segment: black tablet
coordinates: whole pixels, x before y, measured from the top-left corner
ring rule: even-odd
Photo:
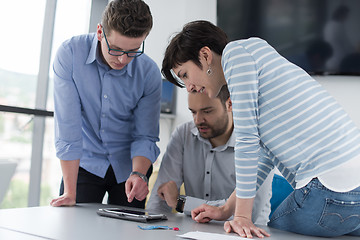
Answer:
[[[168,220],[167,219],[166,215],[162,214],[158,214],[150,213],[144,210],[131,210],[124,208],[102,208],[97,211],[97,214],[101,216],[109,217],[127,220],[141,222],[150,222],[155,221]]]

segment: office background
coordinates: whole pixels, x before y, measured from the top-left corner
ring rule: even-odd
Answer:
[[[52,92],[52,59],[60,43],[74,35],[95,31],[103,10],[108,0],[44,0],[30,1],[24,0],[12,1],[8,0],[0,2],[0,19],[4,26],[2,36],[0,40],[0,110],[0,160],[11,160],[17,163],[16,171],[11,181],[9,190],[0,206],[0,208],[48,205],[50,200],[57,195],[61,176],[61,171],[59,161],[55,156],[53,140],[53,118],[47,115],[53,111]],[[208,20],[216,24],[217,16],[217,0],[145,0],[150,6],[154,19],[154,26],[146,41],[146,47],[145,52],[161,67],[162,58],[169,39],[173,34],[181,30],[182,26],[189,21],[201,19]],[[360,128],[360,110],[358,106],[360,99],[360,76],[314,76],[318,81],[338,100]],[[160,158],[164,152],[173,128],[179,124],[192,119],[187,106],[187,92],[183,89],[177,89],[176,113],[172,115],[162,115],[160,122],[160,139],[159,146],[162,152]],[[40,115],[28,114],[4,111],[8,105],[26,109],[37,109],[44,110]]]

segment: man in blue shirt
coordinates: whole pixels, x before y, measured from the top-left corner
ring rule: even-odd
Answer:
[[[64,42],[60,47],[54,62],[55,140],[57,156],[60,160],[63,176],[59,197],[51,201],[52,206],[73,205],[77,202],[102,202],[104,195],[108,191],[108,203],[144,208],[146,197],[148,193],[147,180],[152,171],[152,163],[158,158],[159,150],[156,144],[158,140],[161,91],[162,82],[160,72],[155,62],[144,54],[144,42],[152,27],[152,17],[149,7],[142,1],[116,0],[109,3],[103,14],[102,23],[98,24],[96,33],[78,36]]]

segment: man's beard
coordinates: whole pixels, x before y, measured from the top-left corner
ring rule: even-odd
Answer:
[[[211,139],[219,136],[225,133],[227,129],[228,125],[228,115],[226,114],[225,113],[224,118],[219,119],[215,124],[211,125],[211,126],[205,123],[199,124],[197,126],[198,130],[199,130],[200,136],[204,138],[205,139]],[[198,128],[205,127],[206,127],[209,129],[207,133],[202,133]],[[223,126],[219,128],[217,128],[213,127],[216,126]]]

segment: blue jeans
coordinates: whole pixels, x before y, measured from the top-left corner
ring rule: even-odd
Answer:
[[[274,228],[306,235],[328,237],[334,237],[344,235],[360,236],[360,187],[349,192],[341,193],[331,191],[321,184],[316,177],[310,183],[301,189],[297,189],[288,196],[279,206],[273,214],[268,225]]]

